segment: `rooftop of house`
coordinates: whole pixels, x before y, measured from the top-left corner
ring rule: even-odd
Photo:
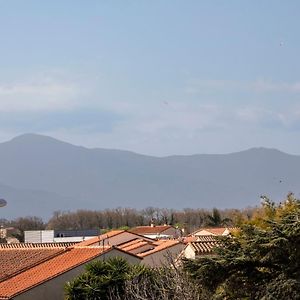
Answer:
[[[92,245],[96,243],[98,243],[106,239],[113,237],[122,233],[127,232],[124,230],[113,230],[103,234],[102,234],[98,236],[84,241],[79,243],[78,245],[83,246],[88,246]]]
[[[120,245],[118,245],[118,248],[123,249],[121,250],[127,251],[129,252],[145,246],[147,245],[151,245],[152,243],[143,239],[135,239],[128,242],[124,243]]]
[[[201,228],[195,231],[188,236],[203,235],[216,235],[214,236],[223,235],[228,235],[231,231],[235,230],[235,228],[219,227],[213,227],[209,228]]]
[[[199,241],[206,242],[216,241],[216,236],[214,235],[199,235],[197,236],[188,236],[184,238],[183,237],[183,241],[186,245],[187,244],[191,242]]]
[[[79,242],[54,242],[52,243],[14,243],[10,244],[6,243],[0,243],[0,250],[3,249],[34,249],[47,248],[51,249],[56,248],[64,248],[72,246],[78,243]]]
[[[53,256],[46,258],[47,259],[29,268],[1,282],[0,283],[0,299],[7,299],[19,295],[19,294],[55,277],[72,269],[89,261],[110,250],[112,248],[92,247],[71,247],[65,249]],[[19,260],[18,262],[21,266],[24,262]],[[10,250],[0,250],[3,251],[12,251]],[[45,252],[45,249],[41,250]],[[21,260],[21,257],[17,258]]]
[[[195,236],[188,236],[183,238],[183,243],[188,244],[190,242],[198,240],[197,239],[197,237]]]
[[[140,257],[145,257],[152,254],[156,253],[163,250],[167,249],[176,245],[183,244],[177,240],[163,240],[165,241],[160,241],[160,243],[156,243],[156,246],[154,248],[144,252],[137,254]],[[155,244],[154,242],[153,244]]]
[[[114,248],[129,255],[132,255],[142,260],[146,256],[159,252],[181,243],[176,240],[161,240],[157,241],[143,236],[122,230],[116,230],[107,233],[96,238],[79,243],[53,243],[31,244],[24,243],[18,244],[0,244],[0,261],[1,265],[0,274],[0,299],[9,299],[26,291],[38,285],[89,261]],[[127,233],[130,239],[116,247],[104,246],[96,243],[100,241],[123,233]]]
[[[44,261],[57,255],[63,252],[65,248],[59,248],[57,247],[52,249],[48,248],[39,248],[41,249],[33,248],[23,248],[16,249],[12,248],[2,249],[0,251],[0,266],[1,264],[0,273],[0,282],[21,272]]]
[[[220,246],[220,242],[216,240],[212,240],[210,241],[194,241],[189,243],[188,246],[190,246],[192,248],[196,255],[207,254],[212,253],[215,247]]]
[[[127,242],[126,242],[117,246],[117,248],[118,248],[130,253],[133,253],[142,258],[157,252],[161,251],[178,244],[183,244],[177,240],[149,240],[151,241],[142,238],[138,238]]]
[[[124,230],[113,230],[106,233],[96,237],[90,239],[79,243],[78,246],[90,246],[94,244],[96,244],[101,245],[101,241],[104,241],[116,236],[120,235],[121,236],[122,234],[126,236],[127,241],[121,243],[125,243],[138,239],[142,239],[149,242],[154,241],[154,240],[148,237],[144,237],[144,236],[137,233],[134,233],[130,231]],[[115,244],[115,246],[118,246],[120,244]]]
[[[165,231],[171,228],[175,228],[173,226],[169,225],[161,225],[157,226],[153,225],[151,226],[140,226],[130,229],[130,233],[131,232],[142,235],[148,235],[146,234],[152,235],[161,234]]]

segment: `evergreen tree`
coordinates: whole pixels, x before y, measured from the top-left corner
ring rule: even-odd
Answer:
[[[196,279],[211,292],[211,297],[217,299],[300,299],[300,202],[293,197],[293,195],[289,195],[287,200],[282,204],[276,205],[267,199],[263,204],[263,208],[262,213],[243,226],[236,236],[224,238],[222,240],[223,245],[216,250],[216,255],[199,259],[194,261],[188,260],[184,262],[185,268],[194,279]]]
[[[207,220],[207,225],[212,227],[227,226],[232,221],[228,218],[222,218],[220,212],[217,208],[213,208],[212,214],[207,216],[208,222]]]

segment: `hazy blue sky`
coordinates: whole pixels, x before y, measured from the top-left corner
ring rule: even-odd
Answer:
[[[30,132],[45,134],[73,143],[91,147],[117,148],[155,155],[233,152],[256,146],[277,148],[287,152],[300,154],[300,1],[246,1],[154,0],[118,1],[84,0],[30,1],[0,0],[0,141],[5,141],[19,134]]]

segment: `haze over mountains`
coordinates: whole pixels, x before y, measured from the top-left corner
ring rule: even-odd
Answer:
[[[49,137],[33,134],[26,134],[0,144],[0,198],[6,198],[8,206],[0,209],[0,218],[12,218],[20,216],[35,215],[45,218],[50,217],[55,210],[91,209],[96,210],[117,207],[123,207],[144,208],[149,206],[175,208],[198,207],[209,208],[215,207],[224,208],[254,206],[259,204],[259,196],[264,194],[275,200],[280,200],[291,190],[298,198],[300,189],[300,156],[286,154],[274,149],[256,148],[232,154],[177,156],[172,156],[160,158],[142,155],[126,151],[102,149],[89,149],[65,143]]]

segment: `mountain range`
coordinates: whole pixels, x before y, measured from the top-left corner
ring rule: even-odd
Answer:
[[[0,208],[0,218],[14,218],[20,216],[36,215],[46,219],[50,217],[54,211],[60,210],[64,211],[82,209],[98,210],[107,208],[122,207],[144,208],[149,206],[179,209],[190,207],[195,208],[240,208],[259,205],[260,201],[260,195],[265,195],[277,201],[283,199],[290,190],[298,197],[300,190],[300,156],[287,154],[275,149],[255,148],[240,152],[228,154],[204,154],[185,156],[176,155],[165,157],[155,157],[137,154],[129,151],[102,149],[90,149],[63,142],[50,137],[33,134],[25,134],[0,144],[0,198],[4,198],[8,203],[6,207]]]

